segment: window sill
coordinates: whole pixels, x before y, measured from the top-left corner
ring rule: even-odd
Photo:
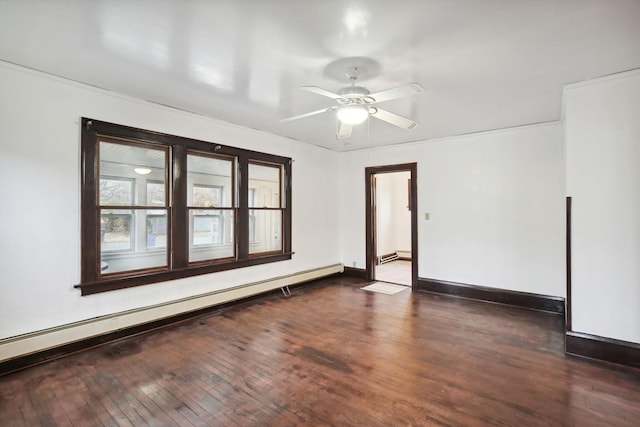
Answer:
[[[81,290],[81,295],[84,296],[110,291],[183,278],[246,267],[291,259],[294,252],[280,253],[253,257],[244,260],[222,263],[188,267],[186,268],[160,272],[145,272],[135,275],[130,275],[126,277],[108,278],[93,282],[76,284],[74,287]]]

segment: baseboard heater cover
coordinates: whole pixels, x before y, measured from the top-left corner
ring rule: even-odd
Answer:
[[[379,257],[379,261],[378,264],[381,265],[398,259],[398,255],[397,253],[393,253],[393,254],[384,255]]]
[[[0,340],[0,362],[35,353],[97,336],[183,314],[230,302],[288,286],[302,283],[343,272],[343,264],[335,264],[329,266],[303,271],[288,275],[267,279],[168,302],[107,315],[7,338]]]

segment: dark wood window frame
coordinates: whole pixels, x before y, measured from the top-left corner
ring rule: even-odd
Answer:
[[[292,213],[291,206],[291,158],[285,157],[141,129],[86,118],[82,118],[81,141],[81,282],[74,286],[80,289],[83,296],[102,292],[239,268],[291,259],[293,253],[291,246]],[[98,186],[99,182],[99,142],[102,138],[120,139],[126,142],[166,148],[170,154],[167,182],[171,200],[167,220],[169,224],[167,248],[169,252],[169,262],[167,267],[121,272],[117,274],[101,274]],[[193,152],[235,158],[237,163],[235,187],[238,191],[235,221],[237,231],[235,236],[236,254],[235,258],[194,264],[188,261],[189,243],[187,197],[187,152]],[[282,236],[282,251],[249,255],[248,163],[262,163],[282,166]]]

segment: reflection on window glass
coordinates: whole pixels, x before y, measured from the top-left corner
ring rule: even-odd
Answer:
[[[222,232],[223,225],[221,218],[220,211],[213,211],[202,214],[195,214],[193,217],[193,245],[204,244],[217,244],[222,243],[223,231]]]
[[[101,217],[101,242],[103,251],[112,251],[123,250],[128,251],[133,248],[132,230],[133,220],[133,212],[125,210],[103,210]]]
[[[99,191],[100,205],[104,206],[127,205],[132,205],[134,202],[134,179],[129,178],[101,177]]]
[[[249,253],[252,254],[264,252],[282,251],[282,211],[273,209],[275,210],[250,210],[250,234],[254,233],[254,240],[250,243]],[[255,219],[251,220],[252,216]]]
[[[166,194],[165,187],[164,183],[158,182],[147,181],[146,188],[146,206],[165,206]]]
[[[233,207],[233,199],[232,176],[234,161],[226,159],[189,154],[187,157],[187,185],[188,189],[187,198],[187,205],[191,207]]]
[[[248,230],[249,238],[249,242],[252,243],[256,242],[255,224],[256,220],[255,215],[252,213],[255,211],[249,210],[249,226]],[[248,206],[255,206],[257,190],[254,188],[249,188],[248,201]]]
[[[221,207],[221,199],[222,187],[218,186],[208,186],[198,185],[194,184],[193,189],[193,206],[200,207]]]
[[[274,166],[250,163],[249,166],[249,207],[258,207],[281,208],[280,192],[281,187],[280,176],[281,166]]]
[[[250,211],[249,220],[249,242],[251,243],[255,243],[256,241],[256,217],[254,213],[253,212],[255,211]]]
[[[146,245],[147,249],[165,248],[167,245],[167,217],[163,211],[147,210],[146,225]]]
[[[189,252],[189,262],[230,258],[235,257],[235,246],[232,239],[234,231],[234,215],[232,209],[219,210],[199,209],[192,209],[190,212],[190,228],[191,242]]]

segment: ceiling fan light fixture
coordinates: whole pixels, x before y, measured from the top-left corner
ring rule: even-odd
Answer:
[[[134,168],[134,172],[141,175],[147,175],[151,173],[152,171],[152,169],[143,167],[136,167],[138,168]]]
[[[341,122],[346,124],[355,125],[362,123],[368,118],[369,114],[367,107],[360,105],[347,105],[339,107],[337,112],[337,116],[340,121]]]

